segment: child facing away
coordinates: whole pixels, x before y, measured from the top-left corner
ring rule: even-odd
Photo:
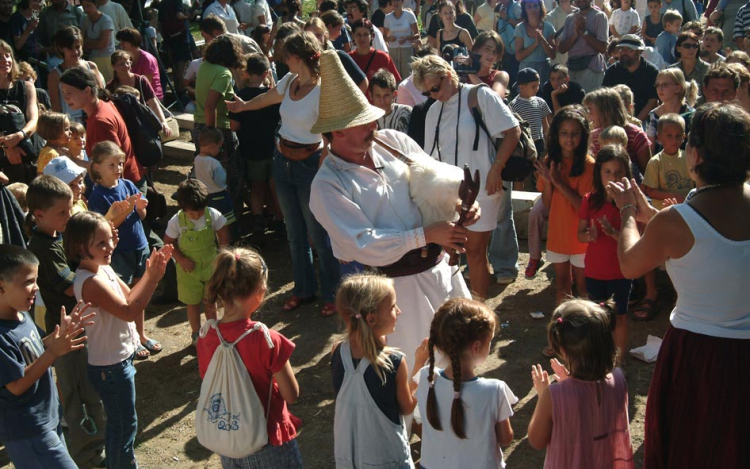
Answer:
[[[135,375],[133,360],[141,341],[133,321],[143,317],[143,312],[163,275],[173,249],[171,245],[153,251],[147,261],[143,277],[131,290],[117,275],[110,264],[114,257],[116,240],[112,226],[103,216],[95,212],[83,212],[70,217],[62,240],[66,256],[72,262],[79,262],[73,286],[75,298],[97,306],[92,308],[98,315],[96,324],[86,326],[88,341],[88,379],[101,398],[106,416],[105,448],[108,468],[137,466],[134,450],[134,443],[137,430]]]
[[[403,416],[411,414],[416,406],[416,400],[412,394],[413,383],[404,354],[386,345],[387,336],[395,330],[401,312],[396,303],[397,299],[392,280],[386,277],[372,274],[350,275],[344,279],[336,295],[336,307],[346,327],[346,340],[334,346],[331,363],[336,402],[334,426],[334,450],[337,468],[379,466],[398,468],[413,468],[408,433]],[[427,360],[427,346],[423,342],[415,353],[415,361],[421,365]]]
[[[86,171],[83,167],[79,166],[66,156],[60,156],[53,159],[44,167],[43,174],[57,178],[69,186],[73,196],[73,203],[71,211],[71,215],[84,211],[88,211],[88,207],[83,197],[83,193],[86,187],[84,181]]]
[[[599,144],[602,148],[608,145],[618,145],[626,147],[628,142],[628,138],[627,133],[624,128],[616,125],[612,125],[603,129],[599,135]]]
[[[587,244],[584,272],[587,292],[590,300],[599,304],[613,298],[615,306],[614,325],[614,341],[617,351],[619,365],[626,352],[628,334],[627,315],[629,298],[632,284],[631,280],[624,277],[620,268],[617,251],[621,219],[619,211],[605,189],[609,182],[620,182],[625,176],[630,180],[632,176],[629,157],[623,145],[605,145],[598,153],[594,167],[593,190],[584,196],[578,211],[578,241]]]
[[[518,94],[509,104],[510,109],[519,114],[521,118],[528,122],[537,152],[540,156],[545,154],[545,136],[549,133],[549,129],[552,112],[546,102],[541,97],[537,96],[540,86],[540,76],[533,68],[524,68],[518,72],[516,83],[518,87]]]
[[[45,331],[53,331],[60,323],[58,312],[64,308],[72,312],[76,305],[73,286],[75,277],[74,270],[65,257],[62,235],[70,218],[74,197],[70,187],[58,178],[43,174],[32,181],[28,191],[30,215],[35,226],[31,231],[28,248],[39,260],[37,283],[47,311],[44,320]],[[68,424],[67,445],[72,459],[81,467],[100,466],[104,459],[104,414],[101,400],[86,376],[78,371],[86,368],[88,361],[88,350],[84,347],[59,358],[54,365],[64,418]],[[56,160],[64,158],[60,156],[47,166],[54,165]]]
[[[549,343],[566,365],[553,358],[550,362],[557,382],[550,384],[548,373],[540,365],[532,366],[532,379],[539,398],[528,428],[528,441],[537,450],[546,449],[545,469],[594,469],[599,468],[634,469],[634,462],[629,429],[627,384],[622,369],[615,368],[616,350],[612,337],[609,317],[611,312],[607,304],[601,305],[581,299],[572,299],[557,307],[546,330]]]
[[[688,170],[687,160],[681,146],[685,138],[685,119],[678,114],[670,113],[660,117],[657,123],[657,138],[663,149],[649,160],[641,187],[644,193],[651,198],[652,205],[658,209],[664,208],[664,199],[676,199],[681,204],[694,185]]]
[[[250,186],[250,190],[253,232],[262,234],[267,226],[263,212],[266,205],[273,211],[277,226],[283,220],[273,184],[272,168],[276,129],[280,121],[279,104],[252,111],[246,111],[239,113],[230,113],[230,125],[238,136],[241,151],[246,165],[245,178]],[[247,56],[246,69],[243,73],[246,87],[238,92],[239,98],[248,101],[270,90],[265,84],[271,74],[271,65],[266,55],[254,53]]]
[[[28,185],[22,182],[15,182],[7,186],[7,190],[11,193],[18,203],[19,207],[23,210],[25,216],[28,214],[28,206],[26,196],[28,189]]]
[[[4,446],[12,463],[19,469],[42,468],[74,469],[78,467],[68,452],[59,422],[59,400],[50,367],[62,356],[85,347],[86,337],[82,333],[93,317],[86,305],[78,303],[69,316],[63,308],[59,312],[59,324],[45,338],[42,330],[36,326],[28,311],[32,308],[35,295],[38,290],[36,282],[39,262],[32,252],[24,248],[3,243],[0,247],[0,411],[4,417],[0,421],[0,441]]]
[[[467,299],[451,299],[439,308],[431,324],[428,349],[430,364],[419,371],[419,383],[416,394],[422,422],[422,456],[420,464],[425,468],[460,468],[470,462],[470,467],[485,468],[505,468],[501,446],[508,446],[513,438],[513,430],[509,419],[513,414],[512,406],[518,402],[518,398],[502,380],[477,377],[473,369],[482,364],[490,353],[492,339],[496,330],[496,315],[481,302]],[[451,363],[443,369],[435,367],[435,350],[441,352]]]
[[[297,430],[301,421],[289,412],[286,404],[294,404],[299,396],[299,387],[289,360],[296,345],[275,330],[268,330],[274,348],[269,348],[264,334],[250,334],[236,344],[235,348],[246,367],[258,397],[267,413],[268,444],[256,453],[241,459],[232,459],[221,455],[222,467],[281,467],[291,469],[302,469],[302,459],[296,441]],[[261,305],[267,292],[268,267],[258,252],[243,248],[225,249],[217,254],[214,273],[208,283],[206,301],[215,303],[220,300],[224,307],[224,314],[217,326],[225,342],[233,342],[257,324],[251,318]],[[207,323],[202,328],[197,347],[200,374],[202,379],[220,342],[217,331]],[[270,399],[268,393],[272,382],[273,386]]]
[[[583,197],[592,190],[594,160],[588,153],[589,125],[582,113],[575,109],[565,107],[553,117],[549,138],[550,147],[546,159],[537,161],[537,190],[541,192],[543,204],[549,209],[549,220],[547,238],[547,261],[554,265],[556,277],[556,305],[572,295],[572,284],[574,279],[578,296],[585,297],[586,293],[584,272],[586,245],[578,240],[578,211]],[[544,353],[552,353],[548,347]]]
[[[617,39],[627,34],[635,34],[638,30],[641,23],[639,13],[635,10],[636,0],[620,0],[620,8],[614,9],[611,14],[609,21],[609,30],[611,35]]]
[[[129,208],[110,220],[118,231],[119,241],[112,252],[111,267],[126,285],[135,286],[146,271],[149,248],[142,222],[146,215],[147,200],[132,182],[122,177],[125,154],[116,144],[110,141],[104,141],[95,145],[91,153],[90,172],[95,185],[88,200],[89,210],[105,215],[114,203],[127,200]],[[136,354],[136,359],[146,359],[153,353],[161,352],[161,344],[145,335],[143,311],[135,320],[141,344]]]
[[[176,192],[176,199],[180,209],[169,221],[165,232],[164,243],[174,245],[173,256],[178,265],[177,272],[178,300],[187,305],[188,320],[191,330],[192,346],[196,345],[201,323],[200,316],[202,303],[204,305],[206,319],[216,319],[216,308],[214,303],[203,302],[207,284],[213,272],[213,262],[218,252],[217,239],[219,247],[227,245],[230,237],[225,218],[218,210],[208,207],[208,191],[205,185],[196,179],[187,179],[180,184]]]
[[[701,51],[700,58],[710,64],[718,62],[723,62],[726,60],[724,56],[719,53],[721,49],[724,39],[724,35],[722,30],[714,26],[709,26],[705,31],[701,41]]]
[[[641,32],[646,46],[654,47],[658,37],[664,29],[662,21],[662,17],[661,10],[662,4],[661,0],[648,0],[647,4],[649,13],[644,18]]]
[[[214,127],[204,127],[200,132],[198,138],[200,153],[194,158],[193,176],[206,186],[209,194],[207,206],[218,210],[226,219],[226,225],[230,226],[230,230],[238,230],[237,220],[227,188],[227,178],[226,171],[217,158],[221,151],[224,139],[222,131]]]
[[[44,169],[51,160],[63,154],[67,154],[67,146],[71,138],[70,121],[67,115],[55,112],[44,112],[39,115],[36,131],[40,137],[46,140],[46,144],[40,152],[37,161],[37,175],[43,174]]]
[[[408,131],[411,114],[411,107],[406,105],[395,103],[398,85],[392,73],[385,69],[380,69],[369,79],[369,90],[373,105],[385,111],[385,114],[377,120],[378,129],[392,129],[405,133]]]
[[[661,55],[664,60],[667,64],[672,64],[676,62],[675,57],[675,47],[683,19],[682,15],[676,10],[670,9],[665,12],[662,17],[663,31],[657,36],[654,47]]]

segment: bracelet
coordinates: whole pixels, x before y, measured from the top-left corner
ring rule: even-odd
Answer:
[[[638,213],[638,209],[636,205],[630,204],[628,204],[626,205],[620,209],[620,213],[622,217],[622,215],[625,210],[630,209],[632,208],[635,212],[636,214]]]
[[[21,129],[20,131],[22,135],[22,139],[20,140],[26,140],[24,139],[28,138],[28,136],[26,132],[24,131],[26,130]]]

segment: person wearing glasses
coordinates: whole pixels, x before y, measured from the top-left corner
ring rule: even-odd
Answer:
[[[460,83],[458,76],[449,63],[437,56],[427,56],[413,63],[415,85],[437,101],[426,114],[424,150],[434,158],[461,168],[468,165],[472,173],[479,171],[481,188],[477,200],[483,215],[481,220],[469,228],[466,246],[466,252],[472,290],[480,298],[486,298],[490,276],[488,249],[490,238],[500,219],[506,228],[500,234],[496,233],[493,242],[510,251],[501,257],[512,264],[505,272],[495,269],[495,274],[502,283],[511,283],[517,275],[517,240],[512,220],[512,211],[510,201],[511,184],[502,182],[501,172],[519,141],[521,131],[518,122],[498,94],[488,87],[480,87],[477,92],[478,106],[482,113],[487,132],[478,131],[468,103],[471,88]],[[503,138],[496,150],[488,133],[494,138]]]
[[[676,53],[675,56],[679,61],[669,67],[679,68],[683,73],[686,80],[694,80],[699,84],[703,83],[703,79],[709,68],[709,64],[699,58],[700,40],[694,33],[687,31],[683,31],[678,37],[675,48]],[[701,86],[699,92],[702,96],[703,91]]]
[[[626,34],[619,39],[616,47],[619,54],[619,61],[606,70],[603,81],[603,87],[613,87],[620,84],[625,84],[632,90],[634,97],[634,114],[639,120],[644,121],[648,118],[649,112],[657,106],[657,92],[654,86],[659,70],[653,64],[642,57],[645,45],[639,36],[632,34]]]

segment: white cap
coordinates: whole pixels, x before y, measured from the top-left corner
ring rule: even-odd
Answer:
[[[69,184],[87,170],[79,166],[66,156],[60,156],[51,160],[44,169],[43,174],[56,177],[61,180],[66,184]]]

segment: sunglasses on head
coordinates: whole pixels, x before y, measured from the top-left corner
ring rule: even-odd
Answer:
[[[442,86],[442,82],[445,77],[442,77],[437,85],[421,93],[422,95],[426,97],[430,97],[432,95],[431,94],[439,92]]]

